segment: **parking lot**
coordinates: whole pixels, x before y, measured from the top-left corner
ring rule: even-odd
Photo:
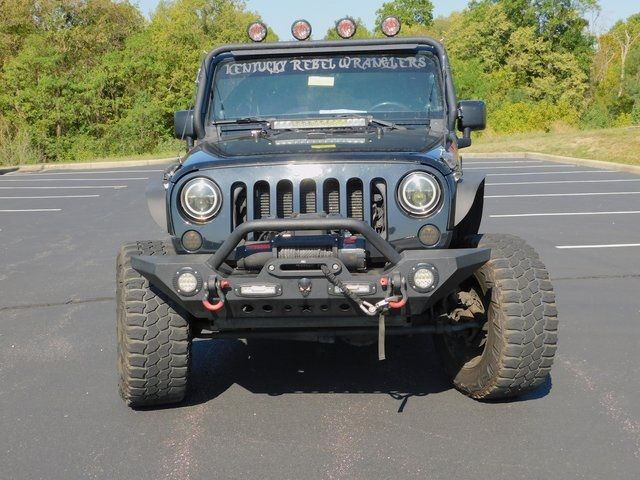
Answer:
[[[160,175],[161,167],[14,173],[0,176],[0,478],[5,479],[236,479],[399,479],[410,478],[485,479],[638,479],[640,467],[640,175],[563,164],[524,159],[474,159],[465,161],[465,169],[488,173],[483,231],[517,234],[530,242],[548,265],[558,297],[561,343],[551,379],[542,389],[515,402],[478,403],[449,388],[427,339],[389,339],[387,362],[378,362],[375,348],[281,342],[197,341],[194,346],[193,390],[184,406],[153,411],[130,411],[119,398],[116,387],[114,278],[115,256],[122,241],[162,238],[163,234],[148,214],[144,192],[148,177]]]

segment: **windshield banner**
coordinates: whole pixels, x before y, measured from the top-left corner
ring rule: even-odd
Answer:
[[[221,70],[227,76],[262,74],[274,75],[297,72],[337,72],[360,71],[403,70],[420,70],[427,67],[427,57],[423,55],[411,57],[385,56],[381,57],[357,57],[347,56],[339,58],[288,59],[280,60],[268,60],[226,63]]]

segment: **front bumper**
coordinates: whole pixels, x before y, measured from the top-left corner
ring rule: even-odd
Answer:
[[[362,299],[373,304],[393,294],[381,279],[401,278],[406,286],[406,304],[400,308],[391,310],[387,320],[389,325],[406,326],[410,317],[422,315],[438,300],[449,293],[476,270],[490,259],[490,249],[406,250],[399,254],[367,224],[358,220],[339,218],[304,219],[260,220],[243,224],[231,235],[214,255],[137,256],[132,258],[132,266],[155,286],[163,291],[195,318],[207,320],[218,330],[293,328],[338,328],[370,326],[376,324],[377,318],[366,315],[331,282],[322,271],[321,266],[326,266],[345,285],[365,285],[368,292],[358,294]],[[370,269],[365,272],[350,272],[340,259],[334,257],[294,259],[272,258],[258,273],[231,272],[223,266],[225,260],[248,233],[258,231],[323,230],[343,230],[362,235],[371,246],[383,254],[388,262],[386,268]],[[225,280],[224,307],[214,313],[204,307],[203,301],[209,298],[206,284],[214,278]],[[186,270],[194,271],[203,286],[191,295],[180,294],[176,285],[177,274]],[[436,281],[432,288],[423,292],[411,285],[413,273],[419,266],[426,266],[436,272]],[[264,293],[265,286],[271,287],[272,292]]]

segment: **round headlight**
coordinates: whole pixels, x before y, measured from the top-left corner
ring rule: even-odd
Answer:
[[[192,219],[199,222],[204,222],[210,220],[218,214],[222,203],[222,196],[219,187],[211,180],[204,178],[195,178],[186,183],[182,189],[181,196],[181,204],[184,211],[187,216]]]
[[[421,172],[413,172],[406,176],[401,182],[398,191],[398,201],[402,208],[408,213],[415,216],[425,216],[432,212],[438,205],[441,195],[441,190],[438,182],[432,175]]]

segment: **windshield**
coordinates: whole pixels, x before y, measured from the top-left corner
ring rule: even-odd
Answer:
[[[370,55],[354,56],[338,55],[318,57],[277,58],[242,61],[226,60],[218,64],[211,93],[210,118],[212,122],[237,120],[251,117],[268,118],[300,118],[353,115],[371,115],[378,118],[407,123],[427,123],[429,119],[444,118],[443,90],[437,59],[427,52],[414,55]]]

